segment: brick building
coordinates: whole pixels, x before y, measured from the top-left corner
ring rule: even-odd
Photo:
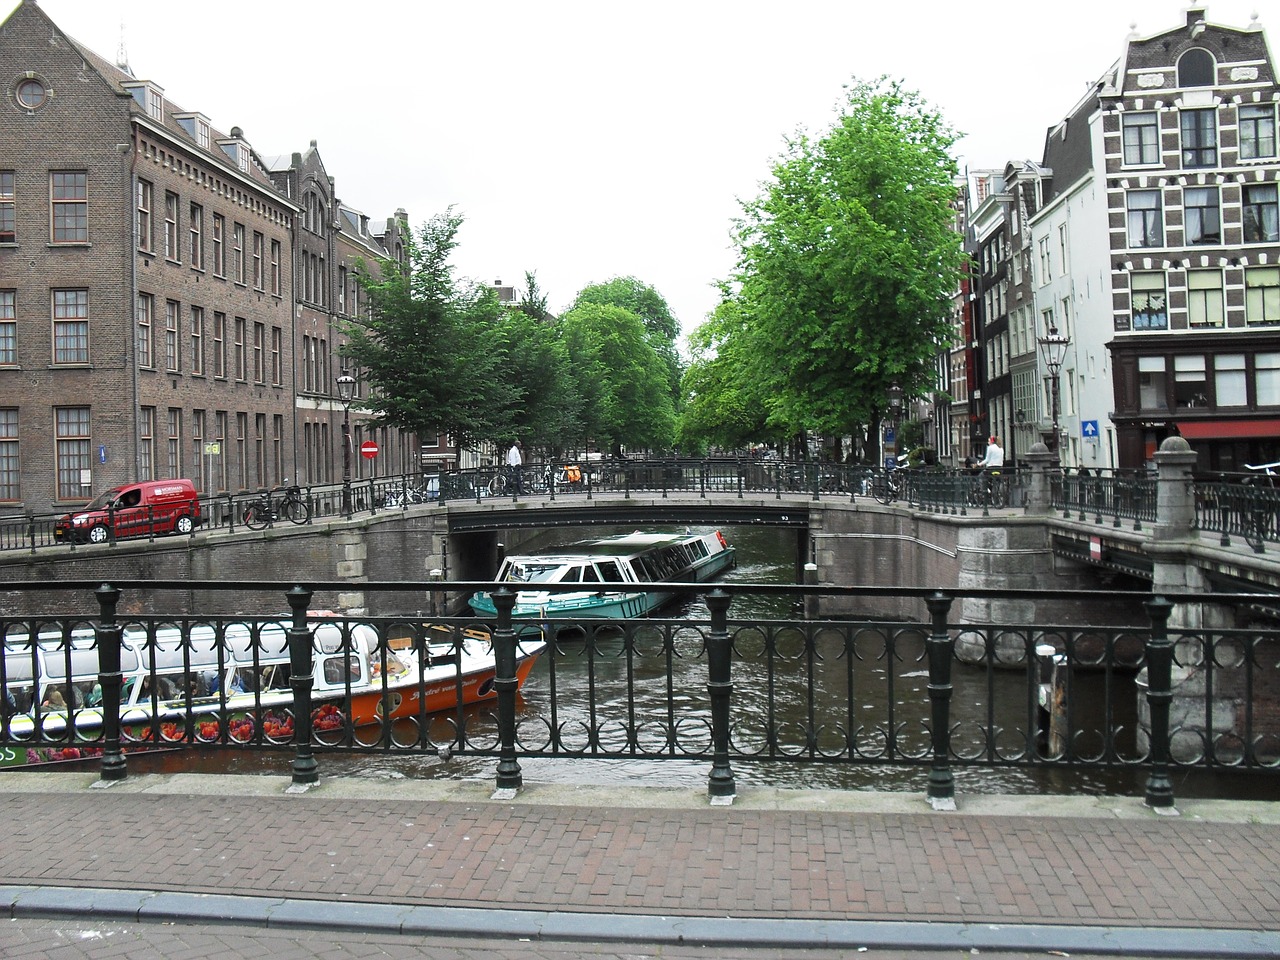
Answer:
[[[989,430],[1007,437],[1015,460],[1036,440],[1052,443],[1051,401],[1054,382],[1035,350],[1037,341],[1052,332],[1067,338],[1059,375],[1059,456],[1065,467],[1133,469],[1148,465],[1163,439],[1180,433],[1197,452],[1201,471],[1239,471],[1248,463],[1280,461],[1280,151],[1277,137],[1280,85],[1262,27],[1256,20],[1241,28],[1210,23],[1203,4],[1191,4],[1181,22],[1151,35],[1127,37],[1121,56],[1046,135],[1041,163],[1012,162],[1001,171],[976,171],[968,177],[966,235],[972,261],[971,326],[963,339],[974,355],[963,357],[974,443]],[[961,383],[961,370],[952,369],[952,384]]]
[[[0,512],[43,512],[134,478],[190,476],[203,492],[254,489],[292,477],[308,483],[336,480],[341,471],[340,321],[357,310],[352,265],[358,256],[373,264],[389,252],[383,241],[345,219],[314,148],[275,171],[237,127],[223,135],[204,115],[167,101],[163,88],[73,42],[32,0],[24,0],[0,26],[3,99],[0,109]],[[403,237],[403,213],[386,230],[392,241]],[[381,437],[401,453],[414,445],[398,436]],[[357,399],[350,411],[359,437],[362,405]],[[405,461],[375,465],[380,473],[397,472]]]
[[[1280,90],[1265,35],[1257,21],[1242,29],[1207,22],[1203,5],[1190,6],[1181,24],[1146,38],[1130,37],[1117,69],[1098,86],[1110,245],[1116,433],[1120,466],[1136,466],[1148,460],[1164,436],[1180,432],[1199,453],[1201,469],[1238,470],[1247,462],[1280,460],[1280,154],[1277,150],[1277,102]]]

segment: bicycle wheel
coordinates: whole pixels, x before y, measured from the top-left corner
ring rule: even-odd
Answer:
[[[270,523],[271,518],[269,508],[260,501],[249,504],[244,510],[242,517],[244,524],[251,529],[258,530],[265,529]]]
[[[490,495],[495,497],[505,495],[507,491],[507,479],[504,474],[498,473],[489,481],[487,489]]]
[[[281,512],[284,517],[296,524],[305,524],[311,519],[311,509],[309,503],[304,499],[296,497],[286,497],[281,504]]]
[[[888,505],[896,499],[897,493],[897,485],[888,476],[884,476],[876,478],[873,491],[875,499],[882,504]]]
[[[998,478],[993,478],[989,490],[989,500],[991,508],[1003,508],[1008,506],[1008,492],[1007,488],[1002,480]]]

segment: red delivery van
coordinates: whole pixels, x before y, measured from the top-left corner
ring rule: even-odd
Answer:
[[[197,492],[192,481],[184,479],[138,482],[113,488],[103,493],[86,506],[61,518],[55,523],[54,538],[61,542],[105,542],[111,535],[120,538],[172,533],[189,534],[202,520]]]

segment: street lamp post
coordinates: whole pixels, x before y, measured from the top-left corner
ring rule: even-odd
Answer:
[[[1059,435],[1060,397],[1059,377],[1070,338],[1065,334],[1059,332],[1056,326],[1051,326],[1047,334],[1038,339],[1041,358],[1051,377],[1051,403],[1052,437],[1049,448],[1061,462],[1059,451]]]
[[[343,407],[342,441],[343,451],[342,500],[343,515],[349,518],[352,513],[351,474],[351,446],[349,412],[351,402],[353,398],[356,381],[344,368],[337,380],[338,394]]]

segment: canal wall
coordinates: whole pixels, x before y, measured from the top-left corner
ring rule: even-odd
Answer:
[[[902,507],[874,507],[856,503],[815,506],[811,511],[812,560],[819,585],[934,588],[945,592],[977,589],[1023,589],[1041,592],[1035,599],[963,598],[951,612],[953,622],[991,624],[1071,623],[1085,625],[1144,623],[1146,618],[1128,602],[1110,601],[1097,592],[1087,605],[1064,597],[1052,591],[1099,590],[1096,572],[1055,558],[1051,545],[1051,530],[1041,519],[1020,515],[998,516],[928,514]],[[921,601],[890,594],[877,597],[823,598],[815,615],[833,617],[868,617],[925,622],[929,616]]]
[[[0,554],[0,579],[7,581],[112,580],[215,581],[249,583],[254,581],[349,582],[350,590],[316,595],[312,607],[393,615],[412,615],[433,609],[428,591],[368,597],[369,582],[485,581],[491,579],[503,554],[537,547],[549,528],[535,528],[449,533],[449,508],[417,508],[298,526],[286,523],[264,531],[211,532],[80,548],[62,547]],[[1025,588],[1042,592],[1037,600],[964,599],[951,611],[953,621],[980,623],[1134,623],[1134,611],[1107,602],[1096,571],[1053,557],[1050,525],[1042,518],[1016,514],[989,517],[934,514],[861,500],[810,502],[807,559],[815,568],[806,578],[820,585],[931,588],[960,591],[976,588]],[[285,605],[282,598],[253,597],[241,590],[198,593],[165,592],[160,599],[125,595],[120,609],[140,613],[239,615]],[[928,615],[919,602],[892,593],[856,601],[827,597],[811,607],[810,616],[865,617],[924,622]],[[46,612],[40,595],[8,590],[1,601],[9,614]],[[1085,606],[1059,598],[1050,589],[1093,589],[1095,599]],[[467,598],[462,594],[446,597],[438,611],[458,612]],[[84,613],[97,612],[91,597],[85,597]],[[554,510],[546,511],[547,521],[555,524]]]

